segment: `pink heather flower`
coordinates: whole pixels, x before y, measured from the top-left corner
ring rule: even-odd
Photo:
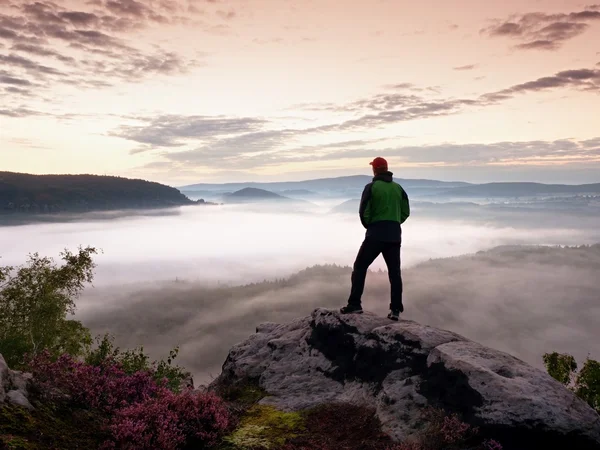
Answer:
[[[494,440],[487,440],[483,442],[483,446],[484,450],[501,450],[503,449],[502,445],[498,442]]]
[[[41,393],[49,400],[69,402],[73,406],[104,412],[112,439],[101,446],[102,450],[116,449],[131,450],[174,450],[184,446],[199,448],[216,443],[219,437],[232,424],[232,418],[224,401],[214,394],[187,390],[177,394],[167,389],[166,382],[156,382],[150,372],[139,372],[129,375],[117,364],[108,360],[97,366],[88,365],[65,354],[53,362],[47,352],[36,357],[31,364],[33,374]]]

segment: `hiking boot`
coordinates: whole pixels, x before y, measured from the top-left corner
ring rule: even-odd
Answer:
[[[348,305],[346,306],[341,308],[340,311],[343,314],[362,314],[363,310],[361,306],[359,305]]]
[[[399,320],[400,311],[393,310],[388,314],[387,318],[392,320],[397,321]]]

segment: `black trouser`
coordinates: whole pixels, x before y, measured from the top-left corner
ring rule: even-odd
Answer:
[[[388,270],[391,292],[390,310],[403,312],[402,296],[403,287],[400,264],[400,252],[401,246],[399,242],[385,242],[367,237],[363,242],[360,248],[354,263],[351,280],[352,286],[348,304],[357,306],[361,306],[361,299],[364,289],[366,275],[369,267],[382,252]]]

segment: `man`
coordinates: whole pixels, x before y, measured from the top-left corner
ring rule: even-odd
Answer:
[[[351,279],[352,285],[347,307],[340,308],[343,314],[356,313],[362,313],[361,298],[363,293],[366,275],[369,267],[380,254],[382,254],[388,269],[391,292],[390,312],[387,317],[392,320],[398,321],[400,313],[404,310],[402,300],[403,287],[401,275],[400,260],[401,238],[401,225],[410,215],[409,199],[403,188],[397,183],[393,182],[393,173],[388,171],[388,163],[384,158],[378,157],[371,162],[374,176],[372,182],[366,185],[362,194],[359,210],[359,214],[362,225],[366,228],[366,235],[355,260]]]

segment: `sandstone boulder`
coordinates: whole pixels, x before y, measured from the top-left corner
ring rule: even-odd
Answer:
[[[34,408],[28,400],[29,394],[28,394],[31,381],[31,374],[24,373],[17,371],[10,370],[2,355],[0,353],[0,403],[7,402],[24,407],[30,410]]]
[[[399,441],[415,438],[423,425],[419,415],[425,406],[432,406],[459,414],[463,420],[480,428],[482,434],[500,441],[507,450],[528,450],[532,448],[575,448],[579,450],[600,450],[600,416],[584,402],[547,374],[506,353],[485,347],[455,333],[404,320],[396,322],[368,313],[361,315],[341,315],[336,311],[317,309],[309,316],[279,325],[271,323],[260,325],[253,336],[232,348],[223,366],[223,372],[215,382],[229,384],[247,380],[255,380],[269,395],[260,402],[286,410],[298,410],[334,401],[357,402],[375,408],[386,432]]]

